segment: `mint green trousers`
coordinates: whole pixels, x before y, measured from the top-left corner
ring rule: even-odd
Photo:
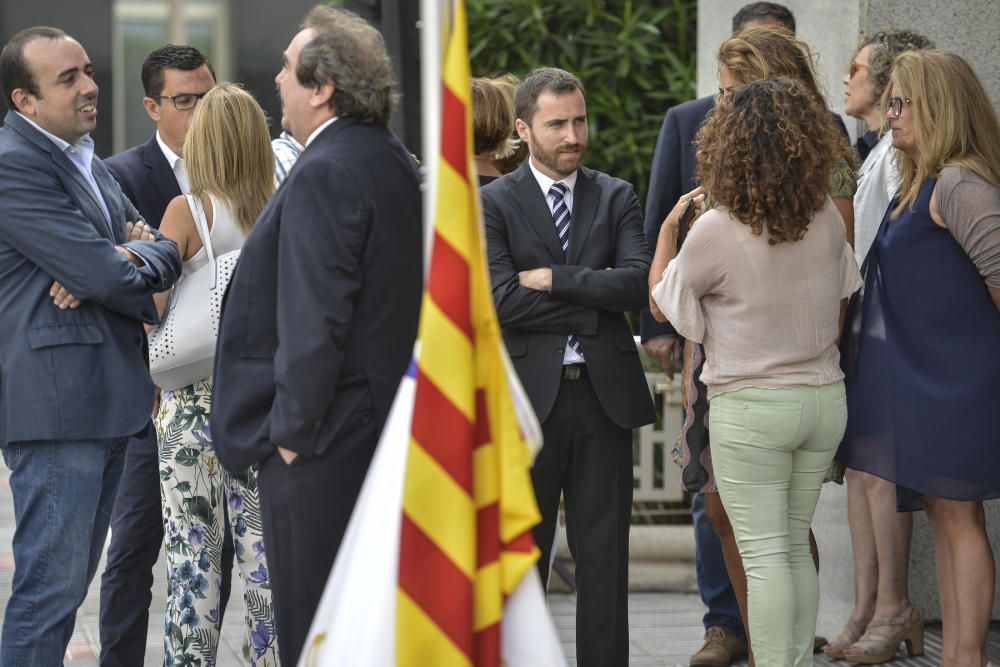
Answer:
[[[813,643],[818,605],[818,578],[809,550],[808,533],[824,477],[842,438],[848,417],[843,381],[818,387],[801,386],[779,389],[744,389],[715,396],[710,403],[709,418],[712,458],[721,498],[735,535],[748,583],[748,611],[751,640],[756,664],[768,667],[801,667],[812,665]]]

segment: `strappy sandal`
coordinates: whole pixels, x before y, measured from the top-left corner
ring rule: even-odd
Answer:
[[[832,641],[826,644],[822,649],[824,654],[829,658],[840,660],[845,658],[844,650],[851,646],[863,636],[866,628],[866,624],[857,622],[850,618],[841,633]]]
[[[845,650],[844,658],[852,663],[867,664],[882,664],[895,658],[901,644],[905,644],[907,655],[912,658],[924,654],[924,627],[919,612],[911,605],[901,616],[893,618],[878,618],[869,623],[868,630],[881,627],[903,627],[902,632],[894,638],[884,637],[880,635],[869,636],[868,632],[859,640]],[[849,651],[852,649],[859,649],[861,653]]]

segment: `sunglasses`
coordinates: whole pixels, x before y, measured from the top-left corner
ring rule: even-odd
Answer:
[[[849,65],[849,78],[853,78],[860,68],[869,68],[869,65],[858,63],[852,60]]]
[[[904,103],[908,105],[911,104],[910,98],[892,97],[887,100],[886,107],[886,113],[890,114],[896,118],[899,118],[902,112]]]

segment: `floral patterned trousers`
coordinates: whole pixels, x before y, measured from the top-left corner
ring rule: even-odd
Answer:
[[[279,659],[272,609],[270,583],[264,551],[256,466],[235,475],[222,468],[214,452],[209,426],[212,391],[211,378],[176,391],[164,392],[156,419],[159,451],[159,463],[165,534],[164,545],[168,569],[168,592],[165,625],[165,666],[211,666],[216,665],[220,628],[221,553],[226,525],[227,508],[246,605],[244,652],[248,665],[263,667],[278,667]]]

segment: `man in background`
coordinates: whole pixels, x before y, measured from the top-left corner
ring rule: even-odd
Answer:
[[[163,547],[163,530],[156,432],[151,428],[144,437],[130,439],[111,524],[111,540],[108,550],[106,568],[101,577],[100,615],[101,667],[132,667],[143,663],[146,647],[148,622],[154,578],[152,570]],[[107,159],[105,163],[109,171],[149,225],[158,228],[166,206],[175,197],[189,192],[187,173],[183,161],[183,144],[197,103],[215,84],[215,74],[206,56],[192,46],[169,44],[152,52],[142,64],[141,76],[145,94],[143,106],[157,128],[149,140]],[[232,540],[227,531],[223,553],[220,613],[224,613],[229,594],[233,554]]]

